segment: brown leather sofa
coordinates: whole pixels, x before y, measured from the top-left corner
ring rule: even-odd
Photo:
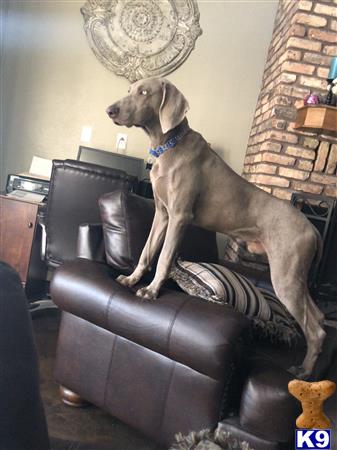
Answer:
[[[117,418],[134,427],[166,447],[170,446],[176,433],[182,433],[214,426],[220,421],[224,431],[230,431],[241,440],[247,440],[255,450],[293,449],[295,420],[300,411],[299,403],[287,393],[287,384],[292,378],[285,369],[303,359],[304,349],[303,343],[294,348],[263,342],[249,342],[246,337],[249,320],[229,308],[209,303],[181,292],[169,281],[157,301],[152,303],[141,301],[132,290],[119,285],[115,280],[118,274],[131,272],[137,261],[151,224],[154,208],[151,201],[126,192],[116,191],[100,199],[103,225],[83,225],[80,229],[78,247],[79,258],[66,262],[56,271],[51,284],[51,296],[63,312],[59,337],[55,373],[56,381],[86,400],[108,411]],[[217,256],[215,235],[201,230],[189,229],[181,249],[181,256],[189,260],[214,261]],[[313,379],[337,379],[337,342],[335,329],[329,328],[324,350],[315,367]],[[258,285],[268,285],[268,279],[247,269],[235,267],[243,272]],[[336,426],[336,398],[327,401],[326,410]],[[100,244],[103,234],[105,247]]]

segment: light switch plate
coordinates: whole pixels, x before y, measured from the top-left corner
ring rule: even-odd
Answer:
[[[89,143],[91,141],[92,131],[92,127],[90,126],[83,126],[82,128],[80,140],[81,140],[81,142]]]

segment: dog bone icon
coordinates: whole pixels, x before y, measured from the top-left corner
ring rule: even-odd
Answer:
[[[323,402],[335,392],[336,388],[336,384],[331,381],[325,380],[318,382],[307,382],[295,379],[289,382],[288,387],[289,392],[297,399],[301,402],[303,413],[296,419],[296,424],[297,428],[308,429],[325,429],[331,427],[331,423],[327,416],[323,413]]]

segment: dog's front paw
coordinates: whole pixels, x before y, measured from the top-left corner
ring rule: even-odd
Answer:
[[[127,287],[131,287],[135,285],[136,284],[138,280],[135,280],[133,276],[132,278],[132,275],[129,276],[121,275],[119,276],[118,276],[116,280],[118,283]]]
[[[143,299],[152,301],[156,299],[158,295],[158,289],[155,289],[150,286],[146,286],[148,287],[144,287],[138,290],[136,293],[137,296],[142,298]]]

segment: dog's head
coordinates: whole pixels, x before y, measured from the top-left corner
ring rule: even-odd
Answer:
[[[181,92],[171,83],[167,79],[161,78],[151,78],[138,81],[130,86],[128,95],[117,102],[108,107],[106,111],[109,117],[113,120],[116,125],[121,125],[129,127],[136,126],[150,129],[153,124],[159,123],[164,134],[174,128],[182,122],[189,108],[187,101]]]

